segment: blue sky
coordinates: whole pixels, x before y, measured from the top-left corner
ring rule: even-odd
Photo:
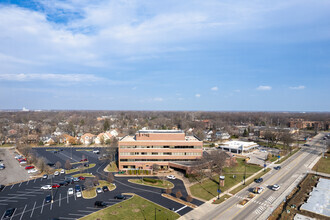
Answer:
[[[129,1],[42,0],[38,1],[28,0],[20,1],[0,0],[0,109],[19,109],[24,107],[31,109],[85,109],[120,110],[194,110],[219,111],[329,111],[330,59],[330,2],[325,0],[311,1],[302,0],[272,1],[257,0],[245,1],[213,0],[193,1]]]

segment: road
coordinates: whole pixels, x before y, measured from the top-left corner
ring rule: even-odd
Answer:
[[[45,179],[39,178],[11,185],[7,185],[0,193],[0,220],[6,209],[11,208],[16,208],[14,215],[11,219],[19,220],[24,219],[50,219],[54,218],[65,219],[77,219],[100,209],[94,207],[94,202],[98,200],[104,201],[111,205],[121,202],[114,199],[114,196],[123,193],[135,193],[166,208],[173,210],[182,216],[193,209],[191,208],[161,196],[164,191],[163,189],[135,184],[128,182],[128,179],[136,178],[138,177],[115,177],[116,190],[99,194],[93,199],[88,199],[78,198],[74,195],[68,195],[67,191],[69,187],[73,187],[77,184],[81,185],[85,182],[82,181],[73,185],[63,186],[53,191],[54,199],[54,203],[45,203],[45,197],[52,193],[47,190],[40,190],[41,186],[53,183],[61,183],[64,179],[66,174],[62,174],[51,179]],[[106,179],[106,174],[103,170],[110,161],[102,161],[98,160],[98,155],[94,154],[86,148],[81,149],[73,148],[71,154],[71,148],[63,148],[63,150],[56,153],[48,150],[51,148],[39,148],[35,150],[38,157],[44,157],[47,162],[56,163],[58,160],[63,166],[68,158],[72,162],[77,162],[81,160],[83,156],[89,160],[89,163],[96,163],[95,167],[88,170],[89,173],[98,174],[102,179]],[[181,180],[170,180],[176,187],[172,190],[173,194],[179,189],[185,198],[187,193]],[[195,199],[192,203],[200,206],[203,202]],[[73,166],[79,166],[79,164]]]
[[[325,136],[319,133],[310,143],[311,147],[304,147],[298,152],[290,158],[289,158],[281,164],[282,169],[277,171],[274,168],[263,177],[264,181],[262,184],[253,183],[226,201],[219,205],[207,206],[208,210],[207,212],[201,212],[201,214],[191,212],[181,218],[183,219],[247,219],[245,220],[254,219],[265,219],[267,218],[266,214],[272,212],[277,207],[278,201],[283,201],[287,195],[291,192],[290,187],[299,182],[299,179],[303,177],[310,169],[308,168],[321,153],[321,147],[319,141]],[[252,192],[252,189],[257,186],[262,186],[265,190],[250,201],[243,207],[237,204],[246,197]],[[272,191],[271,186],[275,184],[282,186],[278,191]]]

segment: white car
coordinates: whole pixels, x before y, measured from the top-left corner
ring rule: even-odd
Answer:
[[[59,172],[57,171],[55,171],[54,175],[57,176],[59,175]]]
[[[63,169],[59,172],[62,174],[66,173],[65,172],[65,170]]]
[[[40,188],[43,190],[48,190],[52,189],[52,186],[50,185],[45,185]]]
[[[78,197],[82,197],[82,193],[80,192],[76,192],[76,196]]]
[[[272,186],[272,190],[277,191],[280,189],[280,186],[276,184]]]
[[[168,179],[172,179],[173,180],[177,178],[173,175],[168,175],[167,177]]]
[[[73,188],[69,188],[68,191],[68,195],[73,195],[74,191]]]
[[[27,162],[26,161],[22,161],[21,160],[20,165],[27,164]]]
[[[20,159],[24,156],[20,155],[17,155],[16,154],[15,159]]]
[[[97,193],[102,193],[102,190],[99,186],[96,190]]]
[[[30,174],[38,172],[38,170],[36,169],[31,169],[29,170],[28,171],[29,175]]]
[[[100,151],[96,149],[94,150],[93,151],[94,154],[99,154],[100,152]]]

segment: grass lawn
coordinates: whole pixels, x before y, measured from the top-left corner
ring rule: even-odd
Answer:
[[[96,192],[96,188],[90,188],[92,189],[84,190],[82,191],[82,195],[84,199],[90,199],[96,197],[97,193]]]
[[[272,169],[268,168],[267,167],[266,172],[262,172],[257,175],[253,178],[247,181],[246,181],[245,185],[241,185],[237,187],[231,191],[230,192],[231,194],[235,194],[243,189],[254,181],[254,179],[257,179],[261,177]]]
[[[132,183],[140,184],[150,186],[162,188],[173,188],[174,186],[174,184],[169,181],[165,180],[164,181],[160,180],[156,180],[158,181],[155,183],[148,182],[146,181],[142,181],[142,179],[129,179],[128,181]]]
[[[76,162],[70,163],[71,165],[80,164],[88,163],[90,161],[82,161],[80,162]]]
[[[291,156],[289,152],[285,157],[281,157],[279,161],[275,162],[275,164],[279,164],[283,162],[290,157],[299,151],[299,148],[297,148],[293,150],[292,149]]]
[[[110,165],[109,163],[105,169],[107,172],[118,172],[118,170],[117,166],[115,162],[111,162]]]
[[[96,190],[96,188],[100,187],[101,189],[104,186],[108,186],[109,190],[110,191],[114,190],[116,188],[115,185],[112,184],[107,181],[103,180],[99,180],[99,185],[87,190],[82,191],[83,198],[87,199],[89,198],[93,198],[97,195]]]
[[[205,200],[209,200],[217,196],[217,191],[219,183],[219,179],[218,175],[214,175],[212,180],[210,179],[205,180],[201,183],[197,183],[191,186],[190,188],[192,195]],[[224,168],[225,184],[225,186],[221,187],[220,188],[222,192],[223,192],[227,190],[233,186],[243,181],[243,179],[245,168],[245,163],[243,158],[236,158],[238,164],[234,167],[228,167]],[[262,167],[256,165],[250,164],[246,164],[246,178],[247,178],[262,169]],[[237,176],[235,177],[235,179],[233,175]]]
[[[222,196],[221,195],[220,199],[218,199],[211,203],[214,204],[219,204],[231,197],[230,195],[226,194]]]
[[[9,144],[2,144],[4,145],[0,145],[0,147],[13,147],[15,145]]]
[[[324,157],[320,158],[320,159],[317,163],[313,168],[312,170],[319,172],[330,174],[330,160],[329,156],[330,156],[328,153],[325,153]]]
[[[81,173],[73,175],[73,177],[81,177],[79,176],[88,177],[95,177],[95,176],[89,173]]]
[[[74,169],[66,170],[65,172],[66,174],[70,174],[76,172],[80,171],[78,170],[80,169],[76,168]],[[83,167],[81,170],[84,170],[95,167],[96,164],[94,163],[90,164],[89,163],[89,167]]]
[[[93,220],[97,219],[102,220],[112,219],[117,220],[132,220],[130,219],[139,220],[150,219],[167,220],[165,219],[172,220],[177,219],[181,216],[169,210],[156,204],[144,199],[140,196],[134,195],[133,197],[117,204],[101,210],[84,217],[80,220]],[[155,215],[155,209],[156,211],[156,218]]]

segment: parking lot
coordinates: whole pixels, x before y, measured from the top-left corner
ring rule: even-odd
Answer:
[[[247,162],[253,164],[257,164],[261,166],[263,166],[266,158],[269,153],[276,155],[279,153],[279,150],[274,148],[268,148],[260,146],[259,149],[257,149],[249,153],[244,154],[244,156],[246,156],[250,158],[251,159]],[[269,163],[268,161],[267,163]]]
[[[4,164],[6,168],[2,170],[0,170],[0,184],[5,185],[12,183],[28,180],[30,179],[30,175],[28,174],[24,168],[26,166],[20,166],[16,159],[14,158],[15,152],[14,148],[13,148],[3,147],[5,148],[0,148],[0,162]]]
[[[44,179],[40,178],[27,181],[12,185],[6,186],[0,194],[0,215],[3,216],[4,212],[9,208],[17,208],[12,219],[50,219],[54,218],[67,219],[76,219],[82,217],[100,209],[94,207],[94,202],[98,200],[104,201],[111,205],[121,201],[115,200],[114,196],[123,193],[134,193],[143,197],[160,205],[175,211],[179,214],[182,215],[192,210],[192,209],[179,203],[160,196],[164,191],[163,189],[134,184],[127,181],[129,179],[138,177],[116,177],[114,182],[116,185],[116,189],[112,191],[99,194],[93,199],[88,199],[78,198],[74,195],[68,195],[67,190],[75,185],[62,186],[57,189],[53,189],[54,203],[45,203],[45,197],[50,194],[50,190],[40,190],[41,186],[53,183],[61,183],[65,178],[66,174],[62,174],[51,179]],[[89,173],[97,174],[102,178],[106,178],[106,173],[102,171],[110,161],[102,161],[98,160],[98,155],[93,153],[87,149],[65,148],[61,151],[54,153],[47,148],[34,149],[39,157],[44,157],[48,163],[56,163],[58,160],[63,166],[68,158],[72,162],[79,162],[83,157],[88,158],[90,164],[95,162],[96,166],[88,170]],[[179,189],[182,193],[185,198],[187,193],[181,180],[169,180],[174,183],[175,187],[172,191],[174,194]],[[194,199],[193,203],[200,206],[203,202]],[[85,182],[82,181],[77,184],[81,185]]]

